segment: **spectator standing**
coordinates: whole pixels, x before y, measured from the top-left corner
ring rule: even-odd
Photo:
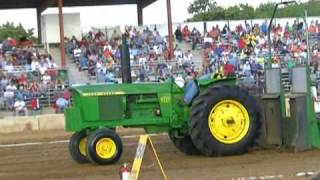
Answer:
[[[180,42],[181,42],[183,38],[182,39],[182,34],[180,26],[178,26],[175,32],[175,36],[177,41]]]

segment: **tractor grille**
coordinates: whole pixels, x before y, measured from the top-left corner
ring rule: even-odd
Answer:
[[[103,96],[99,98],[99,105],[100,119],[103,120],[119,120],[123,119],[123,116],[125,112],[125,97],[121,96]]]

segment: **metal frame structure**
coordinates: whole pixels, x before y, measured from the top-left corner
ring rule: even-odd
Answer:
[[[310,65],[310,54],[309,39],[309,35],[310,34],[306,33],[307,53],[307,61],[304,66],[305,66],[305,68],[306,82],[300,82],[302,83],[306,83],[306,92],[302,93],[294,93],[293,96],[295,99],[294,95],[297,95],[297,97],[303,95],[306,97],[305,109],[306,113],[307,125],[307,142],[313,147],[320,148],[320,134],[319,127],[314,110],[314,104],[312,99],[311,86],[312,85]],[[273,12],[273,14],[269,24],[268,31],[268,41],[269,58],[267,63],[267,67],[270,68],[272,67],[272,60],[271,43],[271,39],[270,35],[272,27],[273,19],[274,19],[279,6],[282,5],[294,4],[299,5],[295,0],[293,1],[288,1],[277,3]],[[285,111],[286,107],[285,102],[285,98],[283,90],[281,90],[280,95],[281,112],[282,118],[285,118]],[[305,11],[302,13],[301,11],[301,16],[303,19],[305,26],[308,27],[308,24],[306,19],[307,17],[307,12]]]

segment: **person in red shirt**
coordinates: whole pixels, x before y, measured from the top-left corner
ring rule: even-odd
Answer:
[[[239,49],[244,49],[246,46],[246,42],[244,37],[242,36],[239,41]]]
[[[286,29],[283,36],[287,39],[290,37],[290,32],[287,30]]]
[[[233,65],[228,62],[230,61],[227,61],[223,68],[224,70],[224,76],[230,76],[234,74],[234,69]]]
[[[20,74],[22,75],[18,78],[18,82],[20,86],[27,86],[28,81],[27,78],[26,74]]]
[[[89,44],[86,38],[84,36],[80,42],[80,48],[81,46],[88,47]]]
[[[317,32],[317,28],[313,21],[312,21],[310,26],[309,27],[308,31],[310,32],[308,33],[315,34]]]
[[[184,40],[189,40],[190,35],[191,33],[189,29],[188,30],[188,26],[185,26],[182,31],[182,35]]]
[[[107,60],[108,59],[111,57],[111,52],[107,47],[104,52],[104,56]]]
[[[37,97],[32,97],[31,102],[31,110],[34,111],[39,110],[40,109],[40,105],[39,100]]]

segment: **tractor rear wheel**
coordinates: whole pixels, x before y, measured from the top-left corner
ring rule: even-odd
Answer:
[[[87,163],[88,161],[87,155],[86,152],[86,146],[87,136],[85,131],[80,131],[82,132],[77,132],[72,135],[70,139],[69,146],[69,152],[73,160],[77,162],[82,164],[83,163]]]
[[[232,155],[245,153],[254,143],[254,142],[258,137],[258,131],[260,126],[259,117],[259,111],[255,99],[246,92],[234,86],[214,86],[210,87],[202,93],[195,99],[191,108],[190,123],[189,121],[190,134],[192,141],[199,151],[208,156]]]
[[[196,155],[201,154],[199,150],[195,147],[189,135],[182,137],[176,137],[174,133],[172,132],[170,132],[168,133],[171,140],[177,149],[183,153],[187,155]]]
[[[112,164],[118,161],[121,156],[123,149],[123,145],[121,139],[116,132],[106,128],[101,128],[103,129],[98,129],[89,135],[87,142],[87,154],[89,161],[96,164],[103,165]]]

